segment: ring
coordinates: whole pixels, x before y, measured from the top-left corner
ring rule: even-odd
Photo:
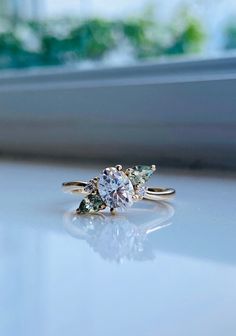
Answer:
[[[88,182],[79,181],[69,182],[64,182],[62,185],[64,191],[76,194],[86,194],[86,197],[81,201],[79,208],[75,211],[79,214],[94,213],[109,207],[112,214],[114,214],[116,208],[125,209],[133,205],[134,201],[138,201],[145,199],[156,201],[164,200],[174,195],[176,191],[172,188],[146,187],[145,184],[156,169],[156,165],[147,166],[141,165],[137,165],[132,168],[129,168],[124,171],[121,165],[117,165],[114,167],[105,168],[99,176],[92,179]]]

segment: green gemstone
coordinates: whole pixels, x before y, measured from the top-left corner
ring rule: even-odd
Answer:
[[[148,180],[153,173],[155,169],[152,168],[152,166],[142,165],[138,165],[134,167],[133,166],[131,173],[130,171],[129,177],[133,185],[135,186],[139,184],[143,184],[148,181]]]
[[[94,194],[96,195],[90,194],[82,200],[78,209],[77,208],[77,212],[82,214],[86,213],[97,212],[100,210],[105,208],[106,206],[99,194]]]

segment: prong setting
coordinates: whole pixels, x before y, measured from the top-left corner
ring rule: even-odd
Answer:
[[[134,170],[133,168],[127,168],[125,172],[126,175],[128,176],[132,174]]]
[[[156,171],[156,165],[152,164],[154,165],[151,165],[151,168],[153,172]]]
[[[115,216],[116,212],[114,208],[110,208],[110,212],[113,216],[114,214]]]
[[[138,195],[136,194],[135,193],[132,197],[134,202],[136,202],[140,200]]]
[[[120,165],[116,165],[115,167],[118,171],[122,171],[123,168],[122,165],[118,164]]]

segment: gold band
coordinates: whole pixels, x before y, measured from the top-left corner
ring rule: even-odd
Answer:
[[[171,197],[175,194],[175,189],[171,188],[151,187],[147,187],[145,193],[143,197],[144,199],[151,200],[155,201],[164,200]],[[83,189],[87,186],[87,182],[81,181],[75,181],[73,182],[64,182],[62,185],[64,193],[65,192],[76,194],[78,193],[83,194],[89,194]]]
[[[146,190],[144,197],[145,199],[157,201],[169,198],[175,195],[175,189],[171,188],[152,187],[147,187]]]
[[[62,184],[63,190],[63,191],[71,193],[75,193],[73,192],[87,194],[84,190],[87,184],[87,182],[79,181],[76,181],[72,182],[65,182]]]

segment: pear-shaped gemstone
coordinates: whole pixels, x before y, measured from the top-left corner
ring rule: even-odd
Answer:
[[[77,213],[82,213],[80,214],[86,213],[97,212],[100,210],[105,209],[106,205],[105,204],[101,198],[100,195],[96,194],[95,195],[91,194],[90,194],[82,200],[78,209],[77,208]]]
[[[129,178],[134,186],[138,185],[139,184],[143,184],[148,181],[148,180],[155,170],[155,166],[139,165],[137,165],[133,167],[128,173]]]

